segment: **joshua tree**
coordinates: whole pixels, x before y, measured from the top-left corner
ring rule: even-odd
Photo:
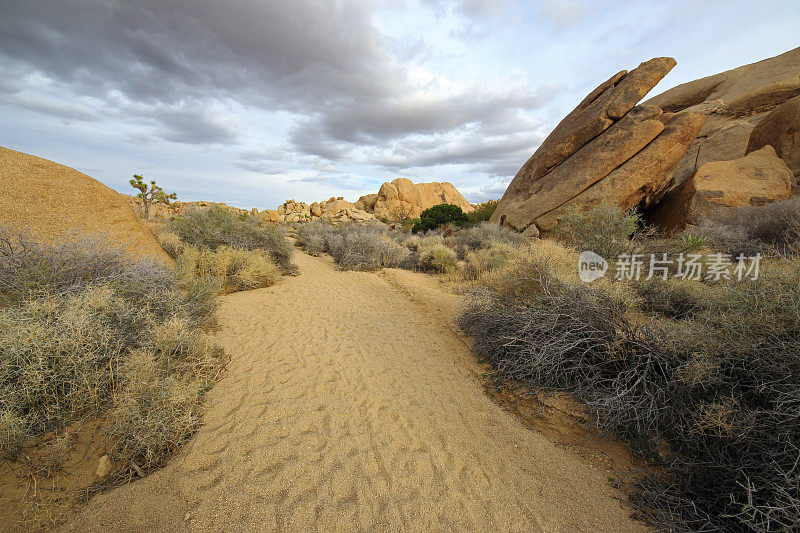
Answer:
[[[129,182],[131,186],[140,191],[136,196],[142,200],[144,211],[144,216],[145,220],[150,220],[151,213],[150,211],[151,205],[158,203],[162,203],[168,206],[172,207],[172,201],[177,199],[177,195],[174,193],[167,194],[161,187],[157,185],[155,180],[151,180],[150,184],[145,183],[143,177],[135,174]]]

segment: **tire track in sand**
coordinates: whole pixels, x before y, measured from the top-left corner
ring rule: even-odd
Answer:
[[[372,273],[337,271],[330,259],[296,254],[302,273],[273,287],[226,296],[221,309],[218,341],[232,358],[226,374],[209,394],[203,425],[195,436],[167,466],[143,479],[97,496],[65,526],[65,530],[170,531],[202,530],[283,531],[644,531],[615,499],[604,472],[528,428],[487,398],[476,375],[480,368],[449,322],[458,299],[437,289],[432,278],[408,272]],[[405,282],[416,284],[410,293],[399,286]]]

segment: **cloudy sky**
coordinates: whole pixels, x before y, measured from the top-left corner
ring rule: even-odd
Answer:
[[[418,181],[452,181],[472,202],[499,197],[514,174],[558,121],[601,81],[654,56],[673,56],[679,64],[651,94],[655,94],[677,84],[782,53],[799,45],[800,1],[792,0],[669,1],[363,0],[0,0],[0,145],[50,159],[75,168],[120,191],[128,192],[127,181],[134,172],[154,179],[184,200],[214,200],[244,207],[271,208],[289,197],[308,202],[341,195],[351,200],[378,189],[381,182],[402,176]]]

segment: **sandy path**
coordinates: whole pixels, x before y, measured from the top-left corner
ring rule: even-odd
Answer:
[[[275,287],[226,296],[221,312],[222,331],[218,340],[233,358],[224,377],[210,393],[204,425],[189,444],[165,468],[141,480],[95,497],[65,528],[73,530],[140,530],[441,531],[644,531],[614,499],[604,473],[530,429],[490,401],[475,374],[480,370],[462,339],[454,333],[450,320],[457,298],[438,290],[433,279],[408,272],[368,273],[336,271],[330,259],[297,254],[302,276],[285,279]]]

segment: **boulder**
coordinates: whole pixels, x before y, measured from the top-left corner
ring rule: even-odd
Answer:
[[[796,96],[780,105],[770,112],[755,126],[750,135],[746,149],[746,154],[768,145],[773,147],[778,157],[782,159],[793,172],[795,176],[800,175],[800,96]]]
[[[405,178],[399,178],[390,182],[384,183],[379,190],[373,209],[375,216],[393,219],[401,219],[418,217],[421,212],[430,207],[444,203],[458,205],[465,212],[471,212],[474,208],[456,189],[451,183],[445,182],[441,183],[437,182],[416,184]]]
[[[673,116],[668,119],[662,132],[650,143],[620,166],[567,202],[538,218],[535,224],[544,229],[552,229],[567,210],[574,207],[589,209],[612,198],[623,210],[639,206],[646,208],[658,202],[666,191],[671,173],[688,147],[702,127],[705,121],[705,115],[693,113],[682,113]]]
[[[357,209],[362,210],[368,212],[373,212],[378,199],[378,194],[368,194],[360,197],[354,204]]]
[[[671,70],[676,62],[670,58],[655,58],[640,65],[631,72],[621,71],[596,88],[557,126],[515,176],[490,219],[502,225],[527,234],[537,234],[539,229],[552,229],[563,206],[569,203],[581,208],[580,202],[573,200],[626,162],[651,143],[665,128],[663,121],[659,119],[663,111],[657,106],[636,106],[637,102]],[[649,173],[650,183],[636,187],[631,190],[661,190],[664,175]],[[664,142],[660,147],[671,146],[673,150],[685,149],[686,143]],[[649,154],[640,160],[658,159],[658,155]],[[602,200],[616,201],[613,197]]]
[[[281,215],[275,210],[270,209],[266,209],[266,210],[259,212],[258,216],[262,221],[270,223],[278,223],[283,222],[283,215]]]
[[[153,258],[172,265],[171,260],[135,212],[127,197],[107,187],[96,180],[73,169],[45,159],[0,147],[0,224],[12,226],[28,231],[35,239],[54,244],[73,233],[105,235],[110,245],[121,247],[132,256]]]
[[[768,145],[737,160],[710,162],[701,166],[694,175],[685,181],[676,189],[667,194],[650,216],[650,221],[667,230],[679,230],[688,225],[696,225],[705,217],[726,209],[748,206],[756,206],[787,199],[792,195],[797,183],[793,174],[784,161],[779,158],[772,146]]]
[[[312,217],[318,217],[322,215],[323,211],[323,206],[322,206],[317,202],[315,202],[310,205],[310,212]]]
[[[640,99],[668,73],[675,64],[673,58],[656,58],[642,64],[632,72],[620,71],[595,89],[569,114],[561,121],[520,170],[512,181],[504,197],[510,193],[514,196],[526,193],[532,183],[611,126],[615,121],[633,108]]]
[[[324,214],[328,215],[332,217],[346,215],[354,209],[353,204],[343,199],[335,199],[326,203],[324,210]]]

